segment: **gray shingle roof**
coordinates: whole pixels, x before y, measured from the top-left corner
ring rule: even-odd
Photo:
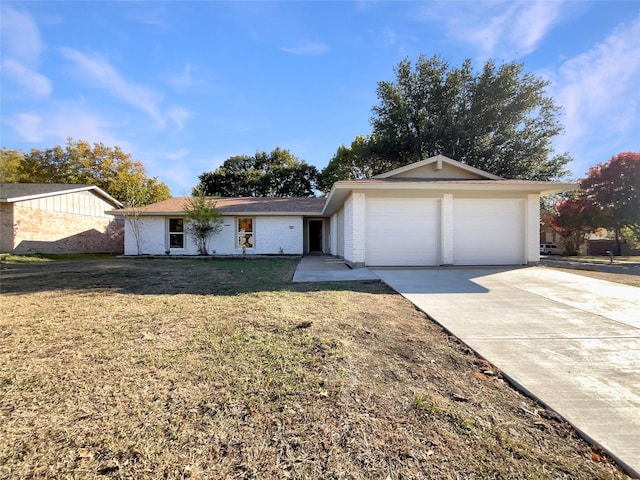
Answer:
[[[70,190],[75,190],[80,188],[89,187],[89,185],[73,184],[43,183],[2,183],[0,186],[0,198],[6,201],[12,199],[37,195],[37,196],[61,193]]]
[[[324,206],[325,198],[307,197],[232,197],[215,198],[215,207],[221,214],[289,214],[320,215]],[[184,211],[186,200],[190,197],[175,197],[167,200],[155,203],[138,209],[139,214],[157,215],[179,214]],[[132,210],[125,209],[113,213],[126,214]]]

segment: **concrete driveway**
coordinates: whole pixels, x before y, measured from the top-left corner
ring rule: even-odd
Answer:
[[[524,268],[489,268],[371,269],[384,281],[498,368],[517,385],[563,416],[586,437],[609,452],[627,472],[640,477],[640,289],[563,272],[536,267]]]

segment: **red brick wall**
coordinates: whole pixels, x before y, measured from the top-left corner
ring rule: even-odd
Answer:
[[[5,214],[6,207],[2,211],[2,252],[28,253],[123,253],[124,247],[124,224],[122,220],[109,216],[98,217],[22,207],[18,203],[13,205],[13,229],[8,226],[10,215]],[[13,230],[12,250],[7,249],[9,242],[4,238],[9,236],[9,230]]]

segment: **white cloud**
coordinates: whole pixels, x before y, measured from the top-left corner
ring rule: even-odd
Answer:
[[[640,87],[640,16],[630,23],[620,26],[605,39],[587,52],[566,61],[555,74],[551,74],[552,93],[558,104],[564,108],[564,121],[566,133],[556,144],[559,151],[569,150],[577,156],[583,145],[593,141],[599,141],[605,148],[614,148],[623,136],[627,136],[631,133],[637,148],[640,137]],[[599,138],[585,138],[585,134],[592,136],[595,131]],[[619,152],[614,150],[609,152],[607,157]]]
[[[308,42],[303,42],[294,47],[283,47],[281,50],[285,52],[297,55],[319,55],[325,53],[330,50],[328,46],[324,44],[320,43]]]
[[[197,85],[198,83],[193,78],[191,72],[192,68],[190,63],[186,63],[184,68],[179,74],[171,75],[168,79],[168,83],[173,86],[177,88],[189,88]]]
[[[60,53],[67,59],[71,61],[80,69],[80,73],[96,87],[105,89],[116,97],[133,106],[145,112],[164,127],[164,122],[159,112],[159,105],[162,100],[163,96],[151,89],[125,80],[107,60],[96,55],[91,57],[71,48],[59,48]]]
[[[198,182],[198,176],[201,172],[195,172],[192,166],[184,162],[175,162],[170,168],[163,167],[158,177],[165,182],[178,187],[179,191],[172,191],[172,194],[180,196],[185,195],[190,195],[192,189]]]
[[[524,55],[534,51],[545,36],[561,17],[563,2],[539,0],[535,1],[522,0],[518,1],[449,2],[431,2],[422,8],[422,15],[425,20],[438,22],[444,25],[450,37],[478,48],[483,56],[500,56],[506,54],[512,55],[516,53]]]
[[[515,13],[515,23],[509,30],[508,35],[512,43],[516,45],[520,45],[521,53],[526,54],[534,51],[554,25],[559,21],[563,4],[561,1],[537,1],[535,2],[525,2],[520,11]]]
[[[165,153],[164,155],[167,159],[172,160],[179,160],[183,158],[189,154],[189,150],[185,149],[186,148],[182,148],[174,152]]]
[[[38,63],[43,47],[37,25],[31,16],[20,12],[4,4],[1,9],[2,19],[2,46],[3,54],[14,59],[19,58],[21,62],[31,67],[35,67]]]
[[[43,47],[38,28],[33,18],[10,7],[3,5],[1,10],[2,18],[1,40],[2,44],[2,57],[1,64],[2,74],[30,96],[40,98],[49,96],[52,89],[49,79],[37,71]]]
[[[8,125],[25,141],[35,143],[43,140],[46,136],[41,128],[42,120],[40,116],[26,113],[21,113],[5,120]]]
[[[144,3],[144,8],[135,8],[129,11],[128,16],[134,20],[145,25],[167,28],[170,23],[167,19],[167,9],[161,6],[156,6],[148,3]]]
[[[181,107],[175,106],[171,106],[167,112],[167,116],[175,123],[179,130],[183,130],[185,121],[193,116],[191,112]]]
[[[26,142],[35,143],[46,141],[61,144],[65,143],[67,138],[71,137],[78,140],[85,140],[91,143],[100,142],[109,145],[117,145],[127,150],[130,146],[126,141],[119,140],[112,135],[111,130],[114,125],[106,121],[99,116],[88,112],[76,106],[64,106],[54,111],[37,114],[31,113],[19,113],[3,121]]]
[[[52,88],[48,78],[36,71],[30,69],[13,59],[9,58],[2,60],[2,73],[24,89],[31,95],[38,98],[50,96]]]

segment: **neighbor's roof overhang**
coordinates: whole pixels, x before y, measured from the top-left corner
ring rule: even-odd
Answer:
[[[118,209],[123,208],[123,204],[98,187],[93,185],[55,184],[35,184],[13,183],[1,184],[0,193],[0,202],[5,203],[11,203],[55,196],[86,191],[91,191]]]

